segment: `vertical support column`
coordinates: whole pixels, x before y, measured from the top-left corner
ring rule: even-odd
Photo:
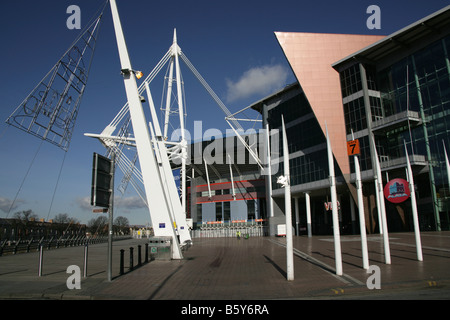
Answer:
[[[433,164],[434,162],[432,157],[428,135],[427,124],[426,116],[425,115],[423,102],[419,79],[417,73],[414,56],[412,55],[412,59],[414,74],[415,83],[417,92],[418,99],[424,137],[426,149],[429,168],[430,185],[431,189],[431,194],[433,202],[433,208],[435,219],[436,231],[441,231],[441,227],[439,211],[438,202],[436,192],[436,186],[435,181]]]
[[[370,101],[368,89],[366,71],[364,65],[360,62],[359,67],[363,94],[365,109],[367,124],[369,144],[371,152],[370,151],[372,168],[374,176],[375,190],[377,204],[377,208],[379,229],[379,233],[383,235],[383,214],[382,210],[381,201],[384,201],[382,197],[380,200],[380,193],[378,179],[382,178],[377,176],[376,167],[376,161],[374,153],[374,149],[376,152],[376,147],[375,142],[374,135],[372,131],[372,114],[370,106]]]

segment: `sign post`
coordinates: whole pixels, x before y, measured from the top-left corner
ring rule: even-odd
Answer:
[[[114,188],[115,155],[112,151],[111,160],[94,152],[93,163],[91,197],[91,205],[94,206],[103,207],[100,209],[94,209],[93,213],[104,213],[109,212],[108,242],[107,267],[107,275],[108,281],[112,281],[112,247],[113,225]]]

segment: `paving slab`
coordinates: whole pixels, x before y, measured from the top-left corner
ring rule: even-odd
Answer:
[[[113,251],[113,281],[107,281],[106,268],[107,243],[88,246],[88,277],[81,277],[81,289],[68,289],[66,282],[71,274],[66,272],[69,265],[78,265],[83,273],[84,246],[45,250],[42,277],[38,276],[39,252],[0,256],[0,299],[29,300],[128,300],[215,301],[281,301],[334,299],[450,299],[450,232],[423,232],[421,236],[424,261],[418,261],[413,233],[389,233],[391,264],[385,265],[383,239],[382,235],[368,235],[368,244],[370,265],[379,268],[369,273],[362,268],[361,242],[359,236],[341,236],[343,275],[338,277],[335,273],[334,245],[333,236],[294,237],[294,281],[286,281],[286,257],[285,238],[272,237],[232,238],[193,238],[193,246],[184,252],[184,260],[155,260],[145,263],[142,250],[142,265],[130,270],[129,248],[134,247],[134,266],[138,263],[137,252],[138,244],[144,250],[147,239],[133,239],[114,242]],[[373,276],[378,272],[381,288],[370,290],[367,285],[369,277]],[[125,274],[119,275],[119,258],[121,249],[125,250],[124,268]]]

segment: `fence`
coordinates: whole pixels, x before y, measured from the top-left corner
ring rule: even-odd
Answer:
[[[47,239],[43,238],[39,239],[22,240],[20,239],[16,241],[4,240],[0,245],[0,256],[7,254],[14,254],[27,252],[34,251],[39,251],[41,246],[48,250],[53,249],[57,249],[61,247],[68,247],[79,246],[87,244],[91,244],[104,243],[108,241],[108,237],[106,236],[91,238],[84,236],[73,236],[73,237],[54,239],[54,237]],[[122,240],[131,238],[132,237],[127,235],[125,236],[114,236],[114,241]]]
[[[199,228],[200,229],[191,230],[191,238],[202,238],[231,237],[236,237],[239,231],[242,237],[244,237],[247,235],[251,237],[267,236],[269,234],[267,226],[259,225],[250,225],[248,226],[234,226],[212,227],[207,227],[207,226]]]

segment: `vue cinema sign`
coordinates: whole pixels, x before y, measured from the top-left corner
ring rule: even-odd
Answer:
[[[399,203],[403,202],[409,198],[410,194],[409,184],[408,181],[398,178],[392,180],[388,182],[384,188],[384,195],[387,200],[393,203]]]

